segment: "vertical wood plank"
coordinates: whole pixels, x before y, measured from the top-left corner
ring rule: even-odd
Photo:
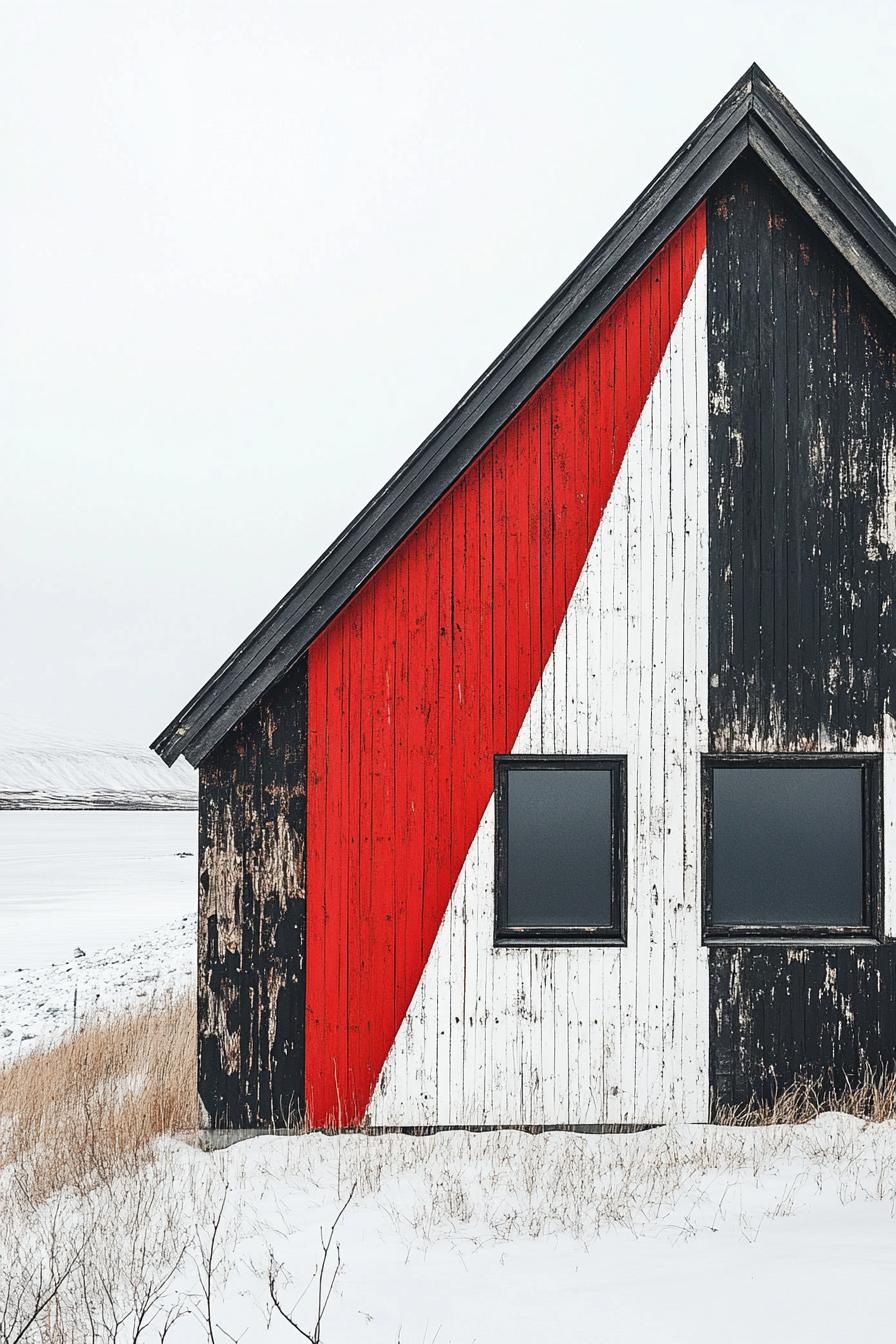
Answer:
[[[304,1115],[307,765],[307,664],[304,658],[217,747],[200,769],[200,843],[198,1019],[198,1086],[202,1121],[212,1127],[269,1127],[297,1123]]]

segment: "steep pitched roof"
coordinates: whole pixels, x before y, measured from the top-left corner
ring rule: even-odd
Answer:
[[[151,745],[168,764],[182,754],[197,765],[254,703],[293,664],[319,632],[446,491],[701,200],[730,165],[748,147],[757,154],[895,317],[896,313],[896,228],[759,68],[753,64],[594,249],[398,471]]]

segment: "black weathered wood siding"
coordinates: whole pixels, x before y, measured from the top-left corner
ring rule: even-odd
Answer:
[[[758,161],[745,154],[718,184],[708,200],[708,302],[710,411],[709,738],[711,751],[881,750],[884,718],[893,706],[896,558],[896,327],[862,282]],[[887,946],[719,946],[710,948],[710,1073],[715,1103],[741,1102],[753,1093],[766,1097],[799,1075],[820,1073],[840,1082],[859,1073],[866,1064],[896,1066],[895,949]]]
[[[715,947],[710,950],[710,1084],[714,1105],[740,1105],[755,1097],[767,1101],[794,1079],[805,1078],[818,1083],[823,1090],[835,1091],[847,1081],[860,1079],[866,1068],[892,1071],[896,1057],[896,944],[800,948],[780,945]]]
[[[883,711],[892,697],[896,624],[896,521],[890,480],[896,446],[896,332],[894,324],[849,266],[757,161],[745,155],[715,188],[708,203],[708,270],[710,415],[710,575],[709,722],[711,751],[873,748],[881,739]]]
[[[306,904],[307,660],[303,658],[222,740],[200,767],[199,941],[198,988],[198,1087],[205,1125],[226,1128],[281,1126],[299,1121],[304,1111],[304,1049]]]

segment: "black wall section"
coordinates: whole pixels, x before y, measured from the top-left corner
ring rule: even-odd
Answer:
[[[828,241],[749,153],[730,169],[707,199],[710,415],[709,738],[711,751],[874,750],[882,746],[884,713],[893,709],[896,518],[896,330],[896,325]],[[766,1098],[798,1076],[819,1077],[836,1086],[871,1066],[896,1068],[896,946],[886,945],[748,945],[710,947],[710,1072],[714,1105]]]
[[[713,1107],[745,1103],[753,1097],[771,1101],[778,1089],[803,1076],[832,1089],[841,1088],[847,1079],[858,1080],[866,1068],[892,1070],[896,1061],[896,944],[862,946],[798,947],[762,945],[710,948],[710,1082]]]
[[[857,276],[753,155],[746,154],[722,178],[708,200],[708,287],[710,411],[710,564],[709,722],[711,750],[851,748],[880,741],[883,709],[890,695],[894,669],[896,519],[887,516],[887,475],[896,461],[896,327]]]
[[[300,1119],[304,1110],[304,1047],[306,908],[307,658],[303,659],[229,732],[202,764],[200,771],[199,937],[198,996],[198,1084],[205,1122],[213,1127],[282,1126]]]

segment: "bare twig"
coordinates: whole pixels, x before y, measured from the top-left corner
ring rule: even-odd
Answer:
[[[229,1184],[225,1184],[220,1203],[212,1219],[211,1230],[207,1246],[201,1247],[202,1255],[197,1264],[202,1292],[204,1313],[203,1317],[206,1327],[210,1344],[217,1344],[217,1336],[213,1316],[212,1299],[215,1271],[217,1267],[216,1260],[216,1250],[225,1208],[229,1193]]]
[[[323,1320],[341,1267],[341,1252],[338,1242],[335,1248],[336,1263],[329,1278],[329,1282],[325,1288],[327,1277],[327,1263],[336,1229],[355,1193],[357,1186],[357,1181],[352,1186],[348,1196],[336,1216],[325,1239],[321,1228],[321,1241],[323,1253],[320,1266],[314,1271],[317,1282],[317,1298],[316,1319],[310,1332],[298,1324],[294,1317],[297,1302],[289,1312],[280,1302],[278,1278],[282,1269],[272,1258],[269,1266],[268,1283],[269,1296],[274,1307],[282,1319],[311,1344],[321,1344],[321,1332]]]

